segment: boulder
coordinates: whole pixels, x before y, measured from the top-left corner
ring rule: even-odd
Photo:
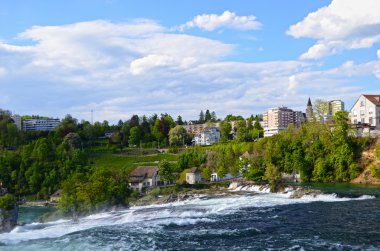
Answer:
[[[0,209],[0,233],[9,232],[17,225],[18,213],[18,207],[13,208],[15,209],[9,210]]]

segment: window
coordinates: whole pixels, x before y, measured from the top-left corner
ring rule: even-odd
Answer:
[[[369,124],[372,124],[373,122],[373,118],[371,117],[369,117]]]
[[[364,105],[364,101],[361,101],[360,104],[361,107],[365,106]]]
[[[365,123],[365,119],[363,118],[361,118],[361,123]]]
[[[354,124],[357,124],[357,119],[354,119]]]
[[[365,111],[364,110],[360,110],[360,115],[363,116],[365,115]]]

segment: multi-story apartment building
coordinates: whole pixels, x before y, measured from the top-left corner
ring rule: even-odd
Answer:
[[[28,119],[24,121],[23,122],[23,130],[26,131],[53,131],[59,125],[60,121],[59,119]]]
[[[12,116],[12,118],[16,125],[19,130],[22,130],[22,121],[21,116],[15,114],[15,115]]]
[[[340,111],[344,111],[345,108],[344,103],[343,101],[339,100],[332,100],[330,101],[329,102],[329,115],[330,113],[332,117],[334,116],[336,112]]]
[[[262,123],[264,130],[264,137],[272,136],[287,128],[289,124],[293,124],[296,126],[300,126],[305,120],[305,114],[300,111],[294,111],[286,107],[278,107],[276,108],[270,108],[267,112],[263,113],[263,123]]]
[[[195,145],[211,145],[219,142],[220,138],[220,129],[217,127],[211,127],[204,129],[202,132],[194,136],[193,143]]]
[[[350,114],[350,119],[352,124],[357,125],[363,125],[367,124],[369,126],[375,127],[375,129],[380,129],[380,95],[361,95],[355,103],[351,109]]]

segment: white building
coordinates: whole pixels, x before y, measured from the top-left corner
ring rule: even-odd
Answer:
[[[361,95],[355,103],[351,109],[350,114],[350,119],[352,124],[357,125],[362,125],[366,124],[366,125],[374,127],[378,130],[380,129],[380,95]]]
[[[197,167],[192,167],[186,174],[186,183],[191,184],[197,184],[202,182],[202,178],[200,169]]]
[[[60,121],[59,119],[30,119],[23,121],[23,130],[26,131],[53,131],[59,125]]]
[[[133,170],[129,175],[129,185],[132,189],[136,190],[141,191],[144,189],[151,188],[155,187],[169,184],[170,183],[165,181],[165,182],[160,180],[160,177],[158,173],[158,167],[156,166],[140,166]]]
[[[16,125],[19,130],[22,130],[22,123],[21,116],[15,114],[15,115],[12,116],[12,118],[14,121]]]
[[[211,127],[204,129],[201,133],[196,135],[193,140],[194,145],[211,145],[219,142],[220,138],[220,129],[216,127]]]
[[[294,124],[295,126],[299,126],[305,121],[305,117],[303,113],[299,111],[294,111],[286,107],[278,107],[274,108],[270,108],[267,112],[263,113],[263,119],[264,137],[272,136],[287,128],[289,124]]]

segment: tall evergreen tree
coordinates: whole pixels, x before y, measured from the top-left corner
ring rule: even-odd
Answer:
[[[207,109],[205,113],[205,118],[204,118],[206,122],[209,121],[211,121],[212,117],[210,111]]]
[[[202,109],[199,115],[199,121],[197,122],[201,123],[204,123],[205,121],[205,116],[203,111]]]
[[[176,123],[178,125],[183,125],[182,117],[179,115],[178,115]]]

